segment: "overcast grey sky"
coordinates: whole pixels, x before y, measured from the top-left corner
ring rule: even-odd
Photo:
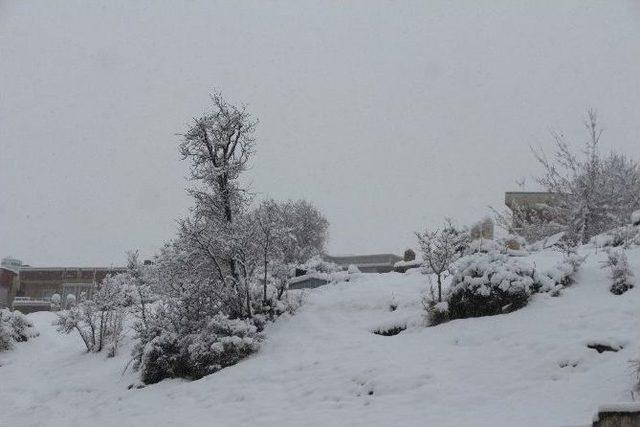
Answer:
[[[516,189],[515,179],[539,172],[528,146],[550,147],[549,128],[562,130],[577,143],[583,142],[582,117],[587,107],[598,108],[604,129],[603,144],[640,157],[640,3],[631,1],[443,2],[336,2],[284,1],[278,2],[42,1],[18,0],[0,3],[0,256],[13,255],[33,265],[94,265],[123,264],[125,249],[138,248],[147,257],[175,233],[175,219],[185,214],[190,202],[184,194],[186,167],[178,158],[176,134],[185,130],[191,118],[208,109],[208,93],[219,88],[230,101],[246,103],[261,122],[257,132],[257,151],[249,177],[256,193],[280,199],[305,198],[317,205],[331,221],[330,253],[400,252],[414,243],[413,232],[425,226],[438,226],[446,215],[465,225],[488,214],[487,205],[502,206],[504,191]]]

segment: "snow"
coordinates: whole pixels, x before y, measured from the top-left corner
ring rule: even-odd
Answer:
[[[542,426],[589,425],[598,408],[608,402],[629,403],[635,379],[629,362],[640,355],[638,330],[640,289],[634,288],[619,297],[610,293],[607,271],[600,268],[606,254],[585,246],[580,254],[589,255],[576,276],[576,282],[558,297],[536,293],[527,307],[506,315],[457,320],[425,329],[421,297],[427,286],[426,275],[393,273],[352,275],[349,282],[332,283],[303,293],[305,302],[296,315],[284,317],[268,327],[262,349],[244,361],[195,382],[174,379],[140,389],[127,387],[137,382],[137,373],[124,369],[130,359],[128,338],[115,359],[85,352],[83,342],[75,335],[59,335],[51,325],[55,313],[35,313],[28,315],[41,335],[0,355],[0,426],[57,426],[80,425],[113,426],[139,425],[294,426],[390,426]],[[562,253],[546,250],[521,258],[540,268],[552,268],[562,260]],[[402,325],[408,329],[394,336],[374,335],[372,331]],[[595,342],[615,345],[620,351],[599,353],[586,345]],[[640,249],[627,250],[631,269],[640,270]],[[391,299],[398,305],[395,311],[388,310]]]
[[[636,210],[638,211],[634,211],[631,216],[631,223],[634,225],[640,225],[640,210]]]
[[[415,260],[407,261],[402,260],[397,262],[394,265],[394,267],[418,267],[422,266],[423,261],[419,260]]]
[[[321,272],[313,272],[292,278],[289,281],[289,285],[297,283],[310,279],[314,279],[323,280],[327,282],[348,280],[350,274],[355,274],[359,273],[353,270],[350,272],[344,272],[342,271],[329,273]]]

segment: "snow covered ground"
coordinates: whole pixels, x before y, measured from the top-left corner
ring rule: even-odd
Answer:
[[[135,372],[122,372],[129,359],[128,342],[116,358],[107,359],[101,354],[86,354],[78,336],[60,336],[51,325],[53,313],[30,314],[41,336],[0,355],[0,426],[68,426],[81,425],[112,426],[153,425],[157,426],[196,425],[221,426],[330,426],[548,426],[589,425],[599,405],[630,401],[634,377],[630,361],[639,357],[640,288],[636,288],[620,296],[611,295],[606,271],[599,268],[605,254],[587,250],[589,257],[577,275],[577,282],[559,297],[536,295],[528,306],[512,314],[454,321],[431,328],[422,327],[420,296],[426,287],[425,276],[414,273],[363,274],[349,282],[332,284],[306,292],[306,303],[295,316],[284,318],[268,328],[266,341],[260,352],[239,364],[196,382],[170,380],[141,389],[126,389],[136,378]],[[548,251],[531,258],[538,265],[553,265],[562,255]],[[396,336],[379,336],[371,331],[404,325],[408,328]],[[640,249],[628,251],[631,267],[640,277]],[[623,348],[617,352],[599,352],[586,346],[595,342]],[[394,312],[389,309],[392,300],[399,306]]]

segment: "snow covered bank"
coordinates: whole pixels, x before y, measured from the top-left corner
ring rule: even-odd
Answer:
[[[423,308],[419,299],[427,286],[425,277],[417,272],[360,275],[349,282],[331,284],[305,292],[306,303],[295,316],[283,318],[266,329],[267,338],[261,351],[238,364],[195,382],[172,380],[139,389],[126,389],[138,377],[131,371],[121,374],[129,359],[126,341],[118,357],[107,360],[103,354],[86,354],[79,337],[59,335],[51,325],[53,313],[36,313],[28,316],[42,335],[0,355],[0,426],[71,425],[123,426],[136,425],[288,426],[313,425],[383,426],[387,425],[432,426],[542,426],[589,425],[600,404],[630,401],[634,377],[629,361],[640,356],[637,326],[640,319],[640,289],[634,288],[619,297],[610,293],[608,274],[600,265],[607,255],[588,248],[588,257],[576,276],[576,282],[558,297],[535,293],[529,305],[513,313],[489,317],[455,320],[435,327],[423,328]],[[547,251],[530,256],[539,268],[556,265],[563,254]],[[640,249],[628,250],[629,265],[640,273]],[[383,336],[372,332],[397,326],[407,327],[397,335]],[[615,345],[618,351],[600,351],[587,347],[591,342]]]

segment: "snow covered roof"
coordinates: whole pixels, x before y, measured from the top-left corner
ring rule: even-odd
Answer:
[[[331,281],[331,275],[327,273],[322,273],[314,272],[316,273],[312,273],[299,276],[293,278],[288,281],[290,285],[312,279],[322,280],[327,282]]]
[[[359,267],[375,267],[392,265],[403,259],[401,257],[394,254],[371,254],[369,255],[361,255],[339,256],[327,256],[326,259],[339,265],[345,266],[353,264]]]

